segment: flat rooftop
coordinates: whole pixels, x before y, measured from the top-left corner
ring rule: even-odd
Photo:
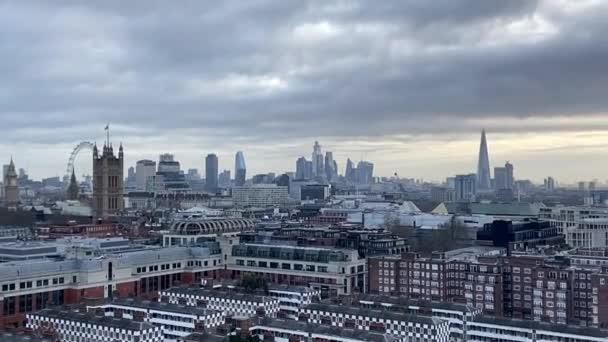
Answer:
[[[276,301],[278,300],[272,297],[241,293],[239,292],[227,291],[219,289],[195,288],[176,287],[160,291],[160,293],[171,293],[194,297],[202,297],[223,298],[237,300],[247,302],[267,303]]]
[[[280,329],[292,331],[295,333],[302,332],[309,334],[320,334],[330,336],[335,336],[360,341],[382,342],[397,341],[392,335],[377,333],[361,330],[350,329],[341,327],[334,327],[290,320],[271,319],[267,318],[252,322],[251,330],[257,327],[267,327],[276,329]]]
[[[440,319],[426,316],[402,313],[386,310],[378,310],[355,307],[347,305],[321,304],[311,304],[306,306],[303,310],[320,311],[324,312],[339,313],[350,315],[363,316],[375,318],[381,318],[389,320],[427,324],[432,326],[444,324],[447,322]]]
[[[584,327],[573,325],[553,324],[545,322],[539,322],[526,320],[512,319],[504,319],[487,316],[481,316],[467,323],[470,325],[474,325],[475,323],[492,324],[517,328],[521,328],[535,330],[538,336],[540,330],[557,333],[569,334],[604,338],[608,338],[608,330],[589,327]],[[473,331],[470,327],[468,331]]]
[[[38,316],[67,321],[77,322],[114,328],[135,331],[141,331],[153,329],[155,328],[152,324],[144,322],[136,322],[128,319],[100,316],[89,313],[76,312],[68,310],[45,309],[34,313],[28,314],[28,316]]]
[[[208,316],[220,313],[219,311],[193,306],[189,306],[152,301],[146,301],[121,298],[117,298],[113,300],[99,305],[87,307],[92,308],[112,306],[118,306],[145,309],[183,314],[188,314],[198,316]]]

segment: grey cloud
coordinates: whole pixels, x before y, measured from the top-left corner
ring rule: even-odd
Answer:
[[[608,99],[604,94],[608,84],[608,45],[604,34],[608,24],[599,18],[608,14],[606,3],[579,13],[567,13],[551,1],[503,0],[385,1],[231,1],[216,3],[197,1],[174,3],[162,1],[105,1],[87,2],[69,1],[5,1],[0,10],[0,54],[8,57],[0,60],[0,118],[16,133],[6,138],[42,142],[78,140],[74,122],[91,126],[110,122],[134,128],[126,133],[150,137],[169,129],[183,130],[195,138],[200,135],[222,139],[236,136],[239,141],[260,141],[264,139],[312,139],[318,137],[381,137],[395,134],[470,133],[481,128],[469,123],[477,119],[495,118],[497,131],[501,131],[500,118],[522,117],[583,116],[605,112]],[[559,32],[536,42],[525,41],[528,37],[509,37],[509,41],[489,41],[487,33],[538,15],[553,23]],[[326,22],[338,31],[303,42],[293,32],[304,24],[315,25]],[[267,89],[246,83],[253,80],[280,80],[285,85]],[[52,133],[27,136],[18,133],[29,129],[34,132],[47,129]],[[547,127],[555,131],[586,128],[583,123],[576,127]],[[526,130],[524,126],[509,129]]]

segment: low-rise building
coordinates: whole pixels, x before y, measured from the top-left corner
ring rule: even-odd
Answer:
[[[279,301],[280,312],[281,316],[293,319],[297,319],[299,310],[307,305],[311,304],[320,300],[321,294],[320,290],[309,287],[301,286],[275,285],[274,284],[269,286],[268,292],[270,296],[278,299]]]
[[[231,254],[225,254],[227,264],[233,278],[240,278],[249,274],[261,275],[273,283],[280,284],[309,286],[321,290],[322,296],[347,295],[356,291],[365,292],[367,278],[366,259],[360,256],[356,250],[346,250],[326,248],[290,246],[285,244],[274,245],[242,243],[232,246]]]
[[[27,328],[36,331],[46,329],[51,329],[55,331],[62,341],[69,342],[96,341],[103,342],[159,342],[163,341],[163,337],[160,328],[156,327],[150,323],[144,322],[136,322],[131,320],[100,316],[69,311],[48,309],[33,313],[27,314]]]
[[[232,195],[235,206],[240,208],[249,207],[257,207],[261,208],[270,207],[278,207],[286,204],[288,200],[288,187],[284,186],[278,186],[275,184],[256,184],[251,186],[237,186],[232,188]]]
[[[493,341],[516,342],[564,341],[573,342],[599,342],[608,340],[608,331],[595,328],[591,328],[579,327],[571,325],[559,325],[530,321],[526,321],[514,319],[498,319],[490,317],[481,317],[467,323],[467,341],[476,342],[489,342]]]
[[[342,328],[336,327],[289,320],[267,319],[261,319],[252,322],[248,332],[249,335],[254,336],[265,341],[268,337],[277,342],[300,341],[348,342],[389,342],[406,341],[386,333],[371,331],[364,331],[350,328]],[[429,339],[418,339],[419,342],[436,341]]]
[[[407,341],[427,341],[446,342],[450,341],[450,331],[448,321],[437,318],[402,313],[386,310],[375,310],[343,305],[312,304],[300,310],[299,320],[314,324],[366,331],[373,331],[390,334],[402,338]]]
[[[240,293],[227,291],[198,288],[186,288],[178,287],[165,290],[159,292],[159,301],[177,304],[200,307],[223,312],[229,316],[261,316],[276,317],[280,309],[278,299],[273,297],[254,295],[248,295]]]
[[[225,315],[224,311],[216,311],[193,306],[185,306],[160,302],[150,301],[136,301],[132,299],[114,299],[113,301],[100,305],[88,306],[86,310],[95,312],[99,310],[103,312],[105,316],[148,322],[160,328],[161,328],[165,342],[170,342],[189,335],[195,332],[208,330],[217,327],[224,323]]]

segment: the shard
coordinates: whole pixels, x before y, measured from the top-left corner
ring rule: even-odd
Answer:
[[[478,163],[477,178],[478,182],[477,186],[478,190],[491,190],[491,179],[489,162],[489,158],[487,144],[485,130],[482,129],[480,146]]]
[[[246,167],[245,160],[243,154],[243,152],[239,151],[238,151],[235,156],[235,185],[237,186],[241,186],[245,185],[246,179]]]

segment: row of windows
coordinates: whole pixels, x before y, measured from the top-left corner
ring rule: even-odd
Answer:
[[[35,282],[35,287],[44,287],[49,286],[49,283],[52,283],[52,285],[60,285],[65,283],[65,277],[55,277],[57,278],[45,279],[40,279]],[[34,286],[34,281],[25,281],[23,282],[19,282],[19,290],[28,289],[32,289]],[[16,283],[2,284],[2,292],[8,292],[16,290]],[[76,277],[74,276],[74,282],[76,282]]]
[[[246,266],[251,267],[278,269],[302,271],[313,272],[328,273],[328,267],[326,266],[304,265],[300,264],[281,263],[280,266],[278,262],[271,262],[261,261],[257,262],[253,260],[247,260]],[[236,259],[236,265],[241,266],[245,266],[245,260],[241,259]]]

